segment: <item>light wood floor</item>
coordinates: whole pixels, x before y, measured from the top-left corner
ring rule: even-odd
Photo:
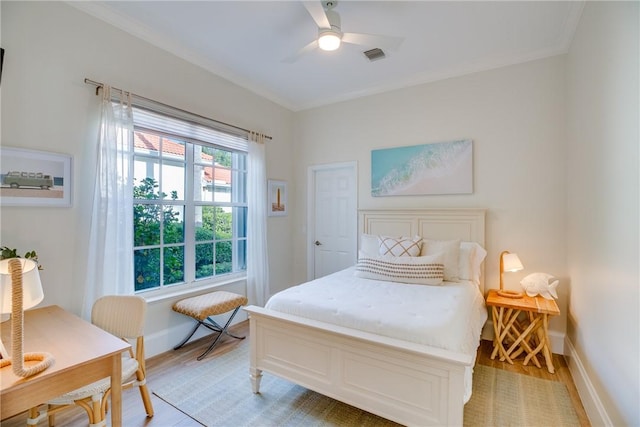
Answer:
[[[200,426],[200,424],[155,396],[151,395],[155,413],[154,417],[147,418],[137,389],[123,390],[123,427],[149,426],[154,427],[183,427]],[[566,384],[582,426],[591,426],[580,400],[568,368],[563,356],[554,354],[555,374],[550,374],[545,368],[541,369],[534,366],[522,366],[522,360],[517,360],[513,366],[490,358],[492,347],[492,341],[482,341],[478,353],[477,363],[544,379],[562,382]],[[147,381],[152,391],[154,382],[177,374],[182,369],[186,369],[199,363],[196,359],[211,342],[206,337],[177,350],[164,353],[147,360]],[[85,427],[89,424],[86,413],[77,406],[56,415],[56,426]],[[241,341],[225,337],[206,358],[213,358],[233,350]],[[26,413],[1,422],[1,427],[25,426]],[[230,328],[230,332],[240,336],[249,334],[248,320]],[[48,424],[42,420],[38,426],[44,427]]]

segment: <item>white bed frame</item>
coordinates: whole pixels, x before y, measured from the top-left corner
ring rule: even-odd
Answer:
[[[250,317],[250,374],[254,393],[258,393],[263,370],[335,399],[405,425],[429,425],[450,426],[463,424],[464,390],[464,369],[472,365],[474,358],[463,354],[385,337],[278,312],[255,306],[245,307]],[[359,211],[359,228],[361,233],[400,236],[420,235],[431,239],[458,239],[477,242],[484,247],[485,209],[427,209],[423,210],[371,210]],[[483,280],[481,276],[481,289],[484,293]]]

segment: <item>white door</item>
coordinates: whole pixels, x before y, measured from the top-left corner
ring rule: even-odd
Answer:
[[[355,162],[315,166],[309,167],[308,200],[308,280],[317,278],[343,269],[355,264],[357,257],[357,170]]]

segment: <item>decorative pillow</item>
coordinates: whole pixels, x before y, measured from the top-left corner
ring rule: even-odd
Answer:
[[[459,278],[465,280],[470,280],[477,284],[480,284],[481,265],[487,254],[486,250],[476,242],[466,242],[464,241],[460,243],[459,266]]]
[[[355,273],[357,277],[376,280],[381,280],[414,284],[434,285],[438,285],[442,284],[444,275],[444,265],[442,262],[442,255],[438,254],[430,256],[418,257],[373,256],[367,254],[360,251]]]
[[[377,235],[365,234],[360,235],[360,245],[359,249],[363,252],[368,255],[377,255],[379,252],[379,241]]]
[[[460,240],[439,240],[425,239],[422,247],[421,256],[432,255],[439,253],[443,253],[444,271],[444,281],[457,281],[459,277]]]
[[[385,236],[378,236],[379,246],[379,254],[384,256],[388,255],[398,257],[412,257],[419,256],[420,254],[423,241],[422,237],[418,236],[412,237],[399,237],[397,238]]]

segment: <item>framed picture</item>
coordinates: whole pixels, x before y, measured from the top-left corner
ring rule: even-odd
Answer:
[[[6,147],[0,147],[0,203],[4,206],[43,206],[66,207],[71,206],[71,199],[72,193],[71,184],[72,157],[68,155]]]
[[[283,216],[287,215],[287,183],[284,181],[268,180],[268,216]]]
[[[473,151],[472,140],[462,140],[385,149],[371,150],[371,193],[373,197],[386,196],[434,195],[449,194],[471,194],[473,190]]]

